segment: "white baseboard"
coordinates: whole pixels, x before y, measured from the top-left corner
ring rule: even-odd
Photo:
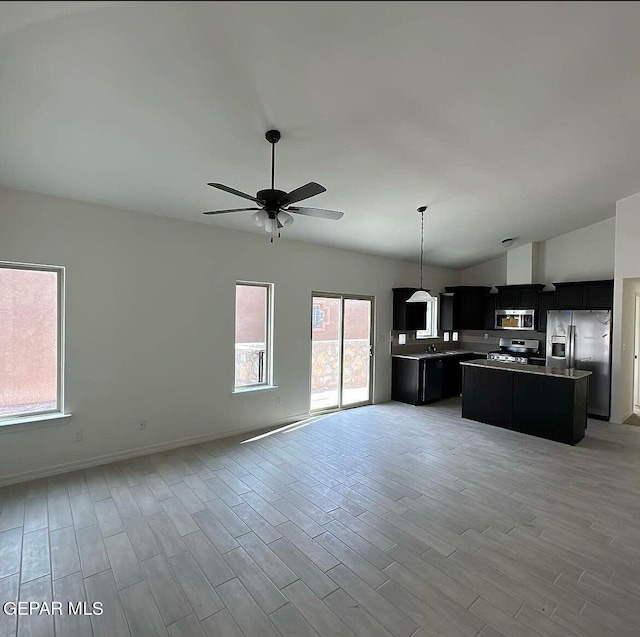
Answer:
[[[630,417],[634,415],[634,412],[632,411],[630,412],[622,418],[621,423],[622,424],[624,424]]]
[[[294,423],[308,418],[309,414],[302,414],[280,420],[237,429],[199,435],[161,443],[157,443],[149,445],[75,461],[0,477],[0,487],[6,486],[35,479],[42,478],[132,458],[170,450],[176,448],[253,432],[262,432]]]

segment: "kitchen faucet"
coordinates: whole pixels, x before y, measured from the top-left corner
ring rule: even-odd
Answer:
[[[428,347],[427,351],[432,352],[437,352],[435,344],[430,344]]]

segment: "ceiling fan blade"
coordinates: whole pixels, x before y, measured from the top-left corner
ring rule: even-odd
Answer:
[[[222,210],[203,212],[203,214],[207,215],[211,215],[227,213],[233,212],[244,211],[258,211],[262,209],[260,208],[240,208],[238,209],[234,209]]]
[[[301,207],[289,207],[285,210],[291,213],[314,217],[334,220],[338,220],[342,218],[344,214],[343,212],[315,208]]]
[[[258,203],[263,203],[253,196],[242,192],[219,183],[208,183],[209,186],[213,187],[244,198]]]
[[[317,195],[326,191],[326,188],[315,182],[310,182],[290,192],[283,199],[283,203],[286,199],[285,205],[292,204]]]

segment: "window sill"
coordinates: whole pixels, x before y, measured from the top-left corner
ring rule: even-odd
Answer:
[[[255,385],[241,388],[237,388],[232,391],[232,395],[246,394],[268,390],[278,389],[278,385]]]
[[[53,414],[44,414],[12,418],[5,420],[0,420],[0,434],[12,433],[34,429],[39,429],[47,426],[56,425],[66,425],[73,414],[61,413],[55,413]]]

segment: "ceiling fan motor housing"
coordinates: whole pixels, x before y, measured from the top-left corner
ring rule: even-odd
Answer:
[[[286,197],[287,193],[284,191],[276,189],[265,189],[257,192],[256,197],[258,199],[262,202],[264,202],[264,208],[269,214],[277,214],[281,206],[285,206],[287,202]]]

